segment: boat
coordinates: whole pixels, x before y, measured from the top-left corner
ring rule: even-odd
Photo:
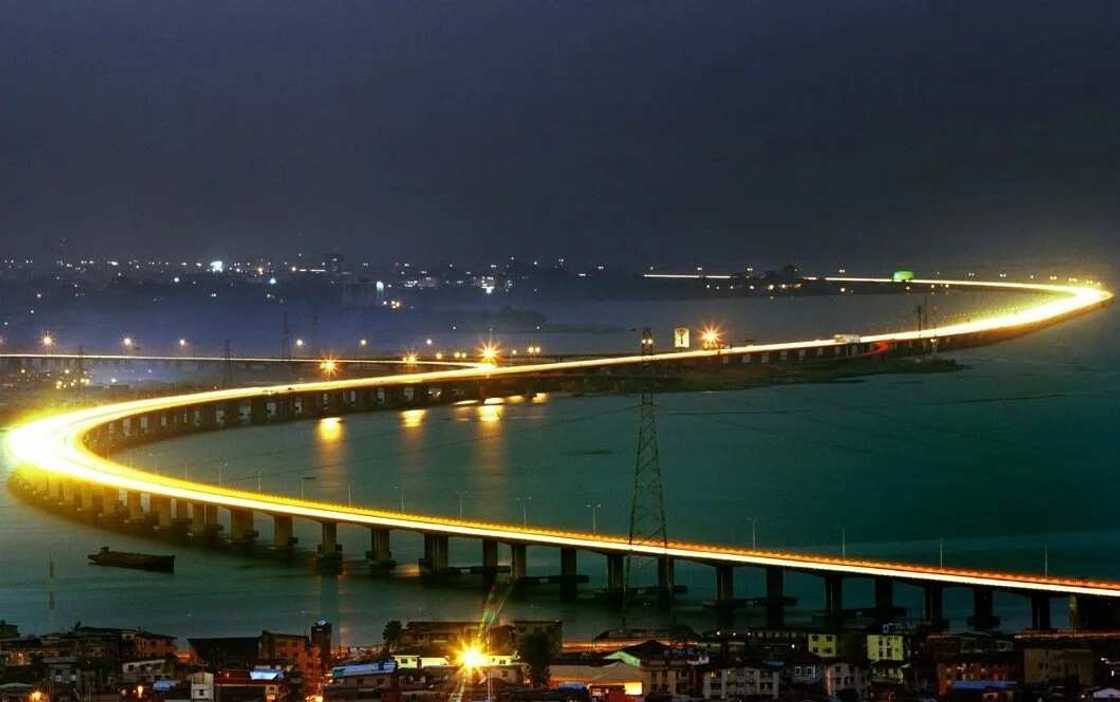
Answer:
[[[124,552],[111,550],[107,547],[102,547],[98,553],[88,555],[89,560],[94,564],[102,566],[129,568],[151,571],[166,572],[173,572],[175,555],[158,555]]]

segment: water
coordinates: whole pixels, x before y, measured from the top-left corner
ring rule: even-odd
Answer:
[[[759,546],[838,554],[844,528],[849,554],[937,563],[940,539],[947,563],[1041,572],[1047,548],[1050,573],[1120,578],[1120,534],[1114,514],[1118,374],[1112,363],[1120,346],[1120,324],[1111,309],[1015,341],[955,354],[968,368],[953,374],[872,377],[859,382],[762,388],[748,391],[660,395],[658,423],[670,534],[676,538],[749,545],[753,518]],[[458,515],[515,522],[590,529],[594,514],[600,531],[625,532],[636,429],[636,397],[551,398],[540,401],[371,414],[183,438],[135,449],[124,458],[167,473],[274,491],[387,507]],[[1,491],[0,496],[0,617],[35,631],[74,624],[139,625],[184,636],[242,634],[265,628],[301,631],[320,616],[337,622],[342,643],[375,642],[387,619],[473,618],[488,604],[475,582],[429,589],[415,581],[420,537],[394,533],[393,554],[402,565],[393,577],[375,578],[356,566],[341,578],[317,576],[307,567],[149,542],[94,530],[34,510]],[[849,300],[824,299],[740,307],[732,325],[777,328],[768,338],[795,336],[827,319],[837,331],[860,323]],[[569,604],[548,587],[522,600],[494,593],[507,617],[562,618],[570,635],[591,635],[618,622],[618,616],[590,598]],[[676,579],[691,591],[672,615],[643,608],[631,623],[679,621],[706,628],[716,621],[702,603],[715,593],[711,568],[680,563]],[[89,567],[83,555],[101,545],[178,554],[174,576]],[[882,327],[908,315],[914,299],[882,297],[858,301],[876,316],[862,326]],[[793,618],[807,620],[822,599],[819,579],[791,574],[786,587],[801,603]],[[996,599],[1009,628],[1025,624],[1026,603],[1009,594]],[[529,549],[530,573],[558,573],[558,553],[550,549]],[[340,530],[347,556],[360,560],[369,543],[362,529]],[[736,574],[736,594],[757,597],[762,589],[761,574],[741,568]],[[845,588],[845,606],[871,604],[870,582],[852,580]],[[960,626],[971,602],[967,591],[949,591],[945,608]],[[452,542],[452,563],[478,563],[478,542]],[[581,554],[579,569],[601,587],[605,567],[602,558]],[[920,612],[920,591],[900,585],[895,596],[914,613]],[[313,546],[319,537],[310,525],[296,525],[302,546]],[[960,306],[991,304],[987,297],[964,296]],[[267,540],[272,526],[260,517],[257,528]],[[1062,603],[1055,600],[1055,620],[1064,622]],[[744,611],[737,621],[755,622],[758,615]],[[943,315],[961,313],[944,300]]]

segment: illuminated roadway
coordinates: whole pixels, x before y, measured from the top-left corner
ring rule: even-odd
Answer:
[[[475,380],[707,357],[728,354],[762,353],[843,345],[839,339],[816,339],[786,343],[764,344],[709,350],[539,363],[501,367],[474,367],[260,388],[243,388],[133,401],[71,412],[30,422],[11,431],[9,445],[19,465],[40,469],[48,474],[143,493],[242,510],[307,519],[324,523],[349,524],[521,544],[571,548],[608,555],[638,554],[726,566],[774,567],[823,575],[877,576],[919,584],[936,584],[1041,593],[1120,598],[1120,582],[942,567],[672,541],[667,546],[628,544],[626,537],[369,509],[233,489],[160,476],[120,465],[91,451],[82,438],[100,425],[151,412],[235,400],[277,396],[292,391],[304,393]],[[1099,288],[1002,282],[935,280],[908,280],[909,285],[1048,293],[1044,301],[1021,310],[928,329],[893,332],[860,337],[862,342],[906,342],[922,339],[948,340],[957,335],[1024,332],[1110,304],[1113,295]],[[829,278],[835,282],[890,284],[889,279]]]

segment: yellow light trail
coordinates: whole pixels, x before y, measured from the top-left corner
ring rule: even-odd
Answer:
[[[741,346],[719,349],[539,363],[505,367],[485,366],[346,380],[212,391],[171,397],[139,400],[75,411],[30,422],[11,431],[7,442],[20,465],[59,476],[142,493],[317,521],[383,527],[460,537],[554,546],[569,546],[598,553],[664,556],[703,563],[785,568],[808,572],[887,577],[909,581],[1120,598],[1120,582],[912,564],[673,541],[666,547],[628,543],[627,537],[378,510],[233,489],[160,476],[123,466],[90,451],[82,438],[97,426],[144,413],[224,401],[268,397],[290,392],[322,392],[395,385],[412,385],[605,367],[654,361],[844,345],[835,339],[816,339],[805,341]],[[939,339],[973,333],[1025,331],[1109,304],[1114,295],[1098,288],[1020,283],[938,280],[910,280],[909,284],[1047,293],[1057,297],[1022,310],[924,330],[895,332],[862,337],[861,342]],[[837,282],[869,282],[889,284],[889,279],[829,278]]]

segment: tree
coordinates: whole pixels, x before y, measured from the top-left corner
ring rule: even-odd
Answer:
[[[519,643],[519,657],[527,665],[530,682],[534,687],[547,687],[550,677],[549,665],[552,655],[552,641],[545,631],[533,631],[522,637]]]
[[[401,622],[398,620],[390,620],[385,624],[382,635],[383,644],[386,654],[399,643],[402,637],[403,629]]]

